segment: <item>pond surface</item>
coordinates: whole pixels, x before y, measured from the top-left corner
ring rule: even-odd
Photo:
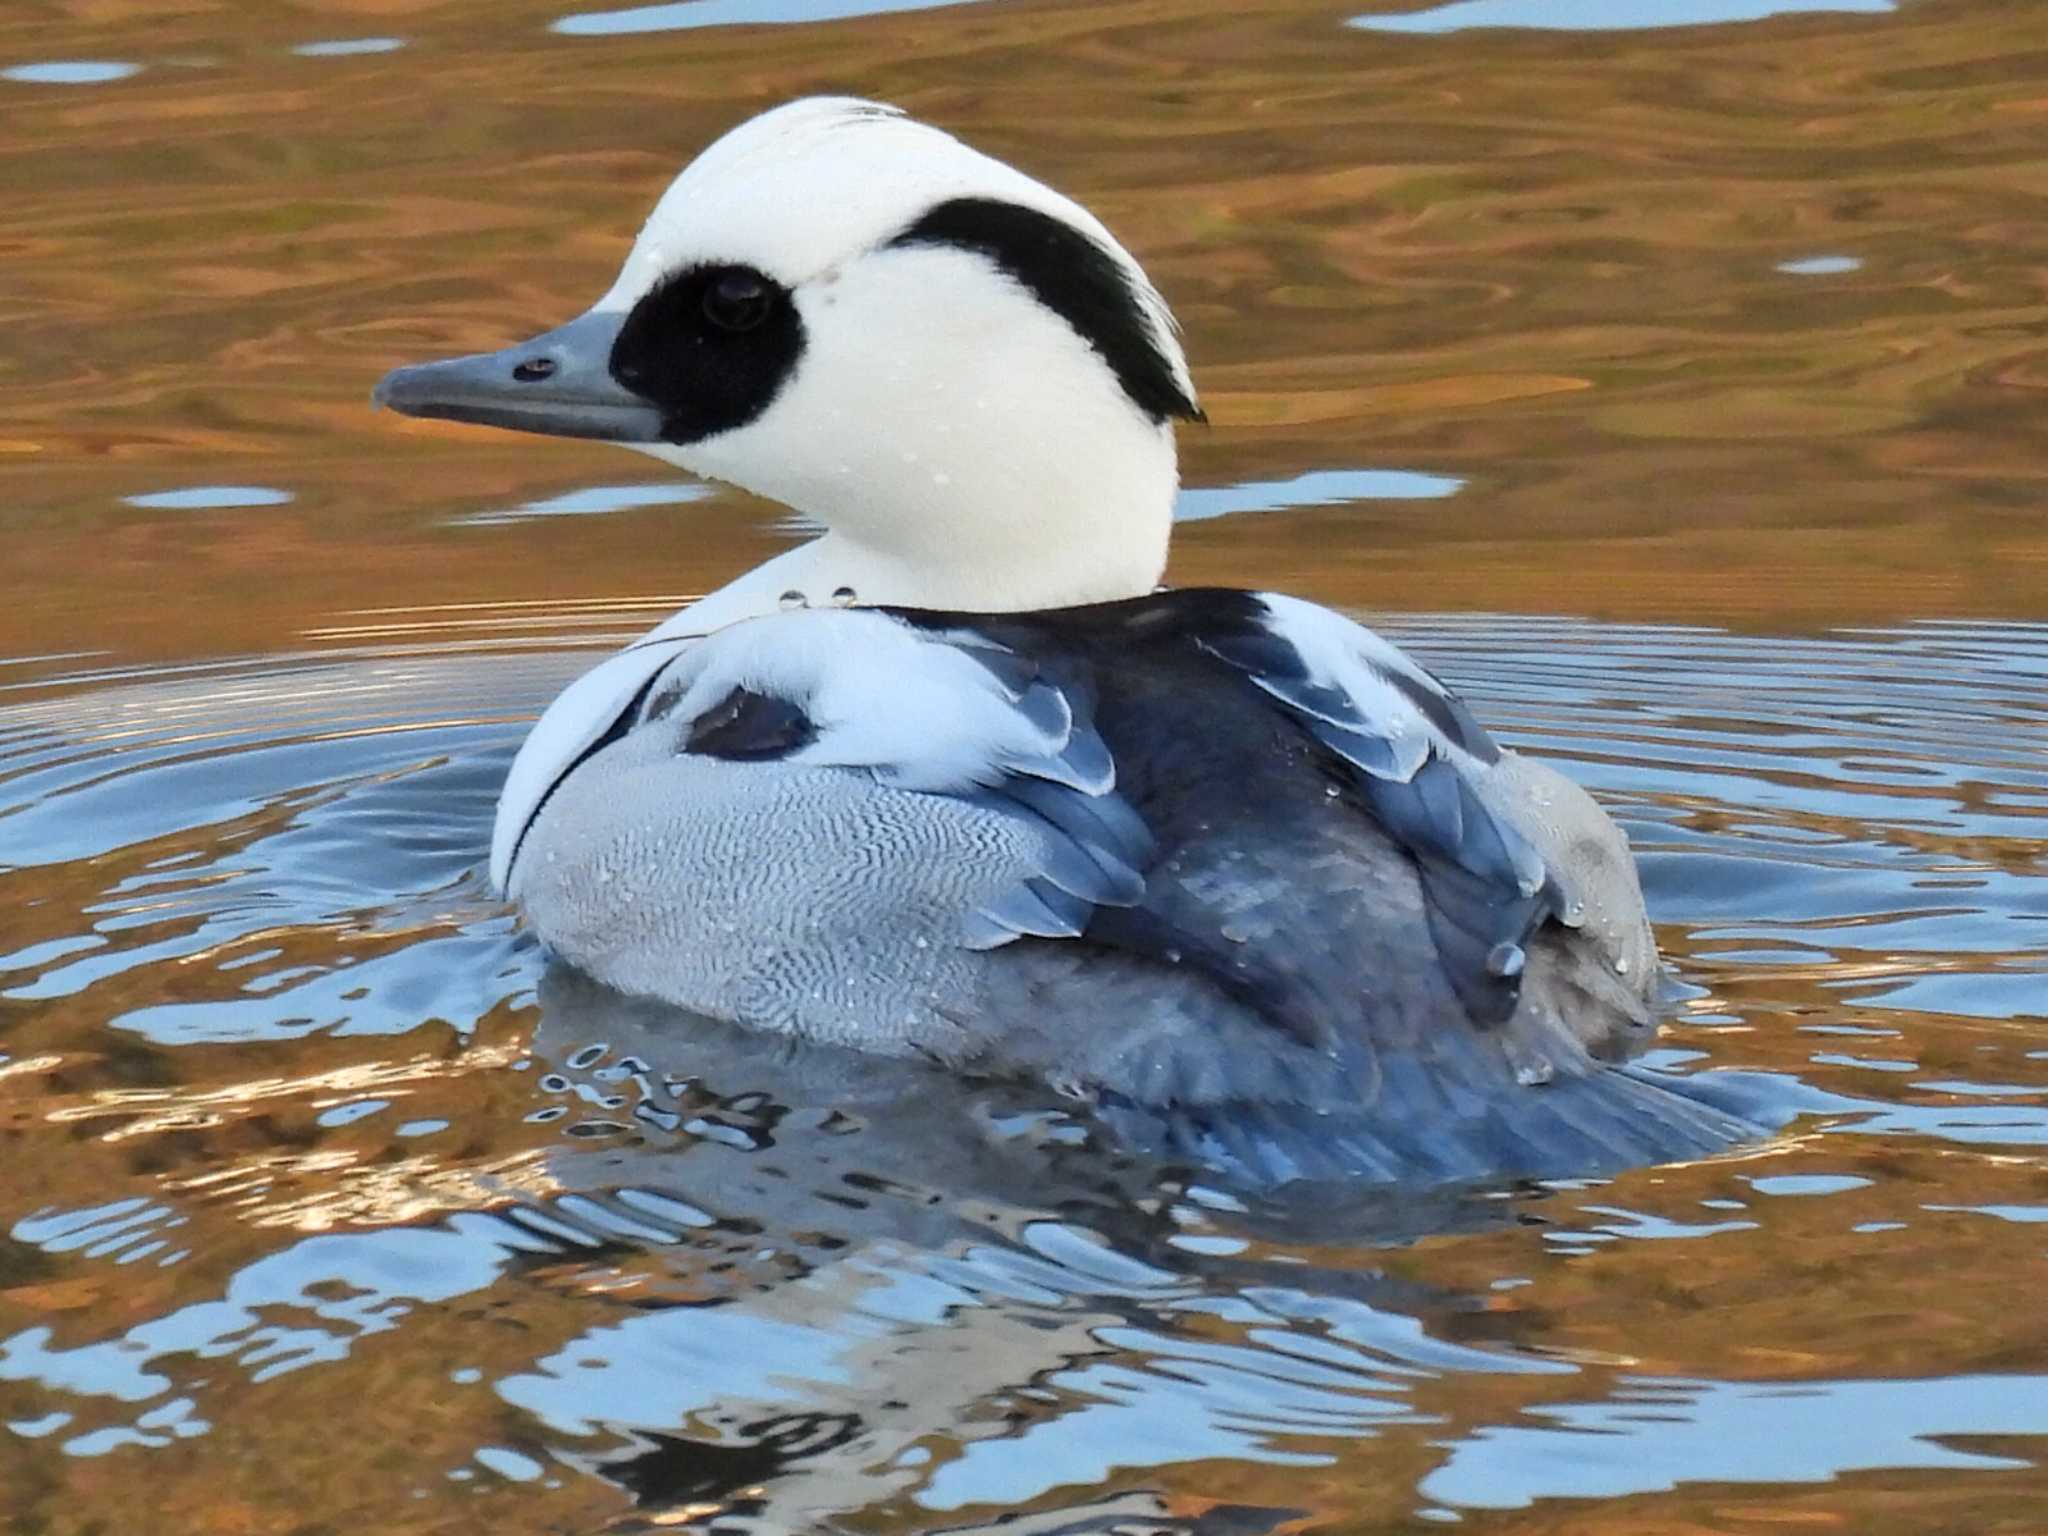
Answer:
[[[0,1530],[1278,1533],[1460,1526],[1486,1532],[2039,1531],[2048,1482],[2048,684],[2048,92],[2039,8],[1991,0],[1404,4],[688,3],[613,10],[372,0],[154,8],[80,0],[0,18],[0,896]],[[1780,1138],[1721,1160],[1458,1198],[1374,1193],[1308,1210],[1124,1163],[1063,1112],[1009,1090],[764,1049],[551,975],[481,878],[495,790],[528,719],[592,658],[795,536],[784,511],[606,450],[371,415],[367,389],[394,362],[503,344],[588,303],[678,162],[748,111],[822,88],[889,97],[1078,194],[1123,235],[1177,306],[1213,427],[1189,433],[1174,580],[1283,587],[1365,614],[1460,686],[1500,736],[1581,776],[1631,832],[1679,997],[1659,1065],[1759,1072],[1812,1107]]]

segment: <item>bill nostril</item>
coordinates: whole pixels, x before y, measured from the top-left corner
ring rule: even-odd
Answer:
[[[512,372],[514,380],[524,383],[545,381],[556,373],[558,365],[553,358],[541,356],[523,360],[514,366]]]

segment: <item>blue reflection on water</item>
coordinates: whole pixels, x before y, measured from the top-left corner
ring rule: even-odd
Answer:
[[[1871,1186],[1873,1180],[1859,1176],[1836,1174],[1807,1173],[1786,1175],[1754,1176],[1746,1180],[1758,1193],[1776,1197],[1805,1197],[1834,1194]]]
[[[513,1482],[529,1482],[539,1479],[546,1470],[541,1463],[508,1447],[498,1446],[484,1446],[476,1451],[475,1458],[478,1463],[499,1476]]]
[[[1234,485],[1182,488],[1176,500],[1174,519],[1177,523],[1204,521],[1241,513],[1259,513],[1341,505],[1369,501],[1441,499],[1457,493],[1467,483],[1462,478],[1416,471],[1380,469],[1313,470],[1283,481],[1252,481]],[[812,537],[824,531],[822,525],[800,513],[791,513],[776,520],[775,531],[791,537]]]
[[[30,1439],[42,1438],[57,1431],[72,1422],[74,1415],[61,1411],[54,1411],[31,1419],[7,1421],[5,1427],[19,1437]]]
[[[1415,1318],[1347,1297],[1261,1284],[1210,1294],[1192,1277],[1160,1269],[1065,1221],[1033,1220],[1015,1237],[926,1252],[893,1240],[871,1241],[817,1267],[765,1282],[717,1307],[673,1306],[605,1320],[493,1383],[498,1397],[577,1447],[576,1458],[630,1455],[644,1432],[693,1434],[709,1413],[768,1423],[781,1414],[837,1411],[866,1424],[860,1467],[915,1465],[913,1449],[931,1433],[988,1425],[916,1495],[928,1508],[1025,1499],[1126,1466],[1153,1466],[1225,1456],[1285,1465],[1324,1465],[1328,1450],[1293,1442],[1425,1422],[1409,1396],[1418,1383],[1445,1373],[1571,1375],[1576,1366],[1437,1339]],[[31,1382],[65,1396],[65,1406],[6,1426],[24,1439],[67,1432],[60,1449],[84,1457],[206,1433],[199,1403],[233,1401],[236,1375],[252,1384],[340,1360],[375,1337],[394,1335],[412,1313],[501,1285],[523,1258],[591,1248],[631,1234],[633,1211],[681,1210],[691,1220],[641,1225],[643,1236],[684,1254],[700,1213],[650,1195],[625,1205],[621,1191],[609,1200],[564,1195],[550,1207],[458,1213],[435,1225],[304,1237],[233,1272],[220,1294],[66,1348],[50,1326],[27,1327],[0,1343],[0,1381]],[[129,1200],[78,1212],[46,1212],[16,1223],[9,1236],[49,1252],[70,1252],[89,1237],[169,1212]],[[1022,1434],[1007,1433],[977,1407],[1022,1390],[1057,1408]],[[547,1469],[533,1454],[486,1442],[475,1461],[511,1481],[534,1480]],[[1218,1324],[1234,1327],[1236,1343],[1213,1336]],[[741,1244],[776,1244],[773,1228]],[[481,1380],[467,1367],[451,1380]]]
[[[663,482],[592,486],[507,508],[462,515],[448,520],[449,526],[492,526],[548,517],[597,515],[648,507],[679,505],[702,500],[714,494],[712,486],[696,481],[669,481]]]
[[[125,504],[146,509],[195,510],[240,508],[284,505],[294,500],[293,492],[271,487],[238,485],[205,485],[124,497]]]
[[[552,23],[549,30],[566,35],[607,36],[732,25],[797,24],[928,10],[973,3],[978,0],[685,0],[669,3],[606,11],[571,13]]]
[[[1829,1128],[1864,1135],[1875,1134],[1935,1138],[1968,1146],[2048,1146],[2048,1110],[2027,1107],[1929,1106],[1894,1104],[1885,1106],[1849,1127]]]
[[[294,47],[291,52],[304,57],[339,57],[387,53],[396,51],[406,46],[403,39],[379,36],[349,39],[338,39],[311,42]]]
[[[1124,1252],[1061,1220],[994,1232],[860,1227],[876,1206],[829,1206],[856,1244],[803,1244],[815,1207],[790,1213],[757,1189],[721,1202],[711,1162],[688,1153],[681,1184],[704,1208],[633,1192],[556,1193],[545,1212],[465,1211],[432,1225],[301,1238],[222,1277],[206,1261],[224,1241],[192,1235],[212,1217],[172,1186],[14,1225],[66,1277],[177,1265],[150,1318],[78,1311],[28,1322],[0,1345],[0,1380],[37,1384],[57,1401],[9,1401],[12,1434],[81,1456],[174,1444],[242,1411],[250,1381],[337,1362],[364,1349],[449,1353],[420,1367],[497,1394],[453,1470],[512,1482],[548,1475],[551,1455],[596,1472],[643,1442],[727,1435],[693,1409],[753,1398],[762,1416],[835,1413],[873,1428],[855,1468],[821,1453],[819,1477],[872,1474],[873,1492],[943,1509],[1027,1500],[1127,1467],[1228,1458],[1303,1465],[1463,1399],[1419,1384],[1465,1372],[1576,1372],[1504,1341],[1480,1348],[1449,1340],[1435,1317],[1307,1289],[1224,1230],[1162,1231],[1164,1244]],[[224,665],[42,705],[28,684],[1,737],[10,861],[102,861],[77,934],[31,941],[5,959],[19,998],[69,996],[148,964],[193,962],[177,995],[137,1009],[124,991],[93,1015],[164,1045],[283,1041],[312,1028],[397,1032],[438,1016],[459,1028],[529,984],[500,909],[470,894],[495,788],[526,712],[580,661],[557,656],[535,673],[385,656],[282,665],[258,677]],[[1653,906],[1756,975],[1792,957],[1863,948],[1910,969],[1971,966],[2002,981],[1976,1004],[1989,1017],[2039,1011],[2039,873],[1973,864],[1959,894],[1955,856],[1890,828],[2025,837],[2048,802],[2035,757],[2048,629],[1936,625],[1854,639],[1739,642],[1708,632],[1443,616],[1391,626],[1463,682],[1508,737],[1568,758],[1619,807],[1644,846]],[[1610,1379],[1600,1368],[1542,1423],[1436,1428],[1450,1459],[1422,1493],[1448,1506],[1661,1488],[1691,1477],[1803,1482],[1860,1467],[2007,1466],[1928,1443],[1961,1432],[2048,1433],[2038,1377],[1759,1385]],[[2040,1091],[2006,1058],[1979,1083],[1917,1067],[1918,1033],[1883,1058],[1845,1055],[1875,1092],[1972,1093],[1976,1104],[1857,1104],[1812,1164],[1716,1186],[1759,1198],[1646,1208],[1653,1185],[1558,1203],[1514,1259],[1519,1271],[1653,1240],[1770,1245],[1783,1196],[1836,1196],[1859,1217],[1884,1194],[1841,1168],[1845,1137],[1904,1136],[1919,1150],[2043,1143],[2048,1109],[1984,1098]],[[710,1273],[721,1304],[627,1310],[602,1306],[479,1382],[460,1298],[490,1287],[517,1301],[525,1261],[613,1244],[652,1245],[693,1296]],[[314,975],[292,968],[273,931],[283,922],[405,934],[404,942]],[[1358,498],[1359,478],[1339,472],[1226,492],[1238,509]],[[2032,1190],[2015,1184],[2009,1201],[1968,1206],[1988,1231],[2045,1218]],[[315,1099],[305,1118],[332,1128],[386,1104],[351,1090],[348,1104]],[[210,828],[202,849],[126,854],[180,828]],[[930,1435],[950,1436],[946,1457],[915,1459]],[[556,1190],[572,1189],[567,1159],[549,1169]],[[1915,1184],[1907,1213],[1943,1191]],[[1730,1444],[1729,1422],[1764,1424]],[[407,1120],[394,1136],[448,1124]]]
[[[186,1255],[183,1250],[169,1251],[167,1241],[156,1234],[183,1227],[187,1219],[166,1206],[141,1197],[132,1197],[97,1206],[68,1211],[41,1212],[17,1223],[11,1235],[19,1241],[31,1243],[48,1253],[79,1252],[84,1259],[110,1258],[119,1266],[157,1255],[159,1265],[168,1266]]]
[[[1683,1482],[1814,1483],[1854,1471],[1909,1468],[1991,1470],[2026,1467],[2029,1462],[1957,1449],[1936,1442],[1941,1435],[2048,1435],[2048,1375],[1974,1375],[1911,1380],[1852,1380],[1742,1383],[1629,1377],[1608,1401],[1529,1407],[1528,1416],[1555,1421],[1556,1427],[1488,1426],[1451,1445],[1447,1462],[1420,1482],[1420,1492],[1447,1505],[1512,1510],[1549,1497],[1617,1497],[1672,1489]]]
[[[1573,1374],[1570,1364],[1437,1340],[1414,1318],[1356,1300],[1271,1285],[1246,1287],[1235,1295],[1182,1298],[1159,1308],[1166,1316],[1211,1313],[1243,1328],[1244,1344],[1226,1343],[1153,1327],[1106,1325],[1089,1329],[1088,1340],[1115,1353],[1045,1376],[1045,1386],[1076,1399],[1068,1412],[1030,1425],[1014,1436],[971,1442],[934,1474],[916,1501],[934,1510],[1028,1502],[1060,1486],[1102,1481],[1119,1469],[1226,1458],[1302,1467],[1328,1465],[1335,1459],[1322,1449],[1290,1448],[1291,1437],[1367,1437],[1389,1426],[1433,1423],[1408,1397],[1417,1383],[1441,1374]]]
[[[1989,1215],[2009,1223],[2026,1225],[2048,1223],[2048,1205],[1966,1205],[1928,1204],[1922,1208],[1932,1212],[1966,1213]]]
[[[1844,255],[1819,255],[1812,257],[1790,260],[1777,264],[1775,270],[1791,275],[1809,276],[1842,274],[1859,270],[1863,264],[1860,259]]]
[[[1995,840],[2030,837],[2048,803],[2032,753],[2048,715],[2038,702],[2048,681],[2048,634],[2038,627],[1929,623],[1814,642],[1778,636],[1745,658],[1739,677],[1699,666],[1724,640],[1684,629],[1599,626],[1601,647],[1584,643],[1592,629],[1567,620],[1434,617],[1384,626],[1450,678],[1507,743],[1558,760],[1617,809],[1633,839],[1653,914],[1688,926],[1702,953],[1719,961],[1828,956],[1871,950],[1869,966],[1830,984],[1870,1005],[1998,1018],[2039,1014],[2048,964],[2040,945],[2040,878],[2031,868],[1971,867],[1968,893],[1920,884],[1956,875],[1952,862],[1919,841],[1930,830]],[[1919,1073],[1917,1060],[1834,1057],[1871,1072]],[[1704,823],[1686,805],[1740,802],[1736,816]],[[1625,758],[1591,746],[1605,732],[1638,743]],[[1489,659],[1467,652],[1466,627],[1488,632]],[[1924,956],[1985,955],[1981,964],[1935,964]],[[1923,1126],[1936,1135],[1963,1130],[1952,1113],[1945,1127]]]
[[[15,66],[0,70],[0,78],[21,83],[74,85],[106,83],[128,78],[140,72],[142,65],[121,61],[52,61]]]
[[[1426,11],[1353,17],[1348,26],[1382,32],[1437,34],[1480,28],[1511,28],[1570,31],[1629,30],[1756,21],[1779,15],[1811,13],[1888,13],[1896,8],[1892,0],[1458,0]]]
[[[197,741],[221,749],[278,727],[268,719],[210,738],[188,725],[165,698],[159,744],[131,730],[123,767],[64,755],[11,781],[21,800],[9,817],[9,858],[23,867],[92,857],[179,827],[220,826],[220,846],[204,865],[150,869],[116,878],[91,909],[93,933],[0,956],[1,997],[25,1001],[71,996],[109,977],[155,962],[212,956],[226,995],[146,1004],[114,1014],[108,1022],[167,1044],[285,1040],[329,1028],[341,1034],[403,1033],[435,1018],[464,1031],[504,998],[515,944],[510,917],[462,881],[478,861],[477,839],[517,727],[451,724],[193,757]],[[390,921],[416,934],[404,948],[338,952],[332,969],[281,964],[274,949],[237,950],[283,919],[349,929],[366,937],[362,897],[381,886],[391,900]],[[305,793],[313,760],[347,775],[316,795]],[[332,672],[308,669],[309,690]],[[420,919],[446,931],[420,932]]]
[[[325,1110],[316,1116],[315,1123],[323,1128],[333,1129],[340,1128],[377,1115],[390,1107],[389,1101],[376,1099],[359,1099]]]
[[[428,1026],[464,1031],[531,983],[509,914],[483,891],[478,872],[497,788],[523,727],[521,706],[500,696],[479,720],[468,662],[390,657],[360,664],[300,658],[250,667],[222,663],[92,693],[90,708],[76,712],[60,688],[44,699],[30,686],[0,736],[0,769],[7,783],[5,862],[17,870],[105,857],[98,895],[81,908],[84,931],[0,949],[0,996],[20,1003],[69,997],[140,967],[204,963],[195,991],[106,1010],[106,1023],[166,1045],[284,1041],[315,1032],[394,1035]],[[287,930],[330,935],[317,955],[293,954],[276,936]],[[538,697],[565,668],[552,662]]]
[[[135,1417],[85,1430],[62,1444],[69,1455],[99,1455],[125,1444],[162,1444],[208,1427],[189,1414],[189,1398],[157,1402],[176,1389],[176,1372],[207,1361],[235,1360],[255,1383],[345,1356],[357,1339],[395,1330],[414,1304],[445,1301],[492,1284],[518,1251],[547,1247],[509,1223],[477,1215],[453,1220],[445,1230],[396,1230],[310,1237],[251,1263],[233,1275],[219,1299],[196,1301],[131,1327],[121,1334],[71,1348],[51,1347],[55,1332],[48,1326],[28,1327],[0,1344],[0,1381],[33,1381],[82,1399],[129,1405],[158,1404]],[[111,1207],[92,1212],[46,1215],[17,1223],[10,1236],[50,1248],[49,1226],[63,1227],[78,1215],[104,1219]]]
[[[857,1325],[858,1314],[840,1313],[823,1325],[741,1316],[726,1308],[710,1313],[680,1309],[638,1315],[614,1326],[590,1329],[560,1351],[536,1361],[534,1371],[505,1377],[497,1386],[501,1397],[561,1432],[582,1437],[622,1426],[672,1428],[715,1404],[743,1401],[756,1405],[804,1398],[817,1385],[849,1386],[855,1378],[840,1356],[862,1337],[885,1333],[880,1324]]]
[[[1438,499],[1454,495],[1466,482],[1455,477],[1411,471],[1360,469],[1311,471],[1285,481],[1248,482],[1230,486],[1183,489],[1174,510],[1176,522],[1201,521],[1238,513],[1261,512],[1343,504],[1368,500]]]

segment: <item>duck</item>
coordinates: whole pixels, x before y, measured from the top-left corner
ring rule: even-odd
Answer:
[[[1131,253],[1083,206],[1030,176],[887,104],[827,96],[781,104],[732,128],[689,162],[657,202],[609,290],[581,316],[505,350],[396,368],[373,398],[401,414],[619,444],[792,508],[824,530],[704,596],[572,682],[543,713],[514,758],[496,809],[488,874],[556,961],[614,990],[807,1045],[913,1059],[953,1074],[1041,1080],[1137,1148],[1282,1183],[1305,1179],[1466,1180],[1553,1175],[1705,1154],[1757,1134],[1752,1118],[1638,1059],[1657,1033],[1659,957],[1627,841],[1590,795],[1555,769],[1499,745],[1453,690],[1385,638],[1334,610],[1281,592],[1161,588],[1178,485],[1175,425],[1204,420],[1173,313]]]

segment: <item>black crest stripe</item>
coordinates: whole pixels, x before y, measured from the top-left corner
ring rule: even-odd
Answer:
[[[1155,420],[1202,419],[1149,322],[1131,271],[1092,237],[1050,214],[1001,200],[969,197],[939,203],[889,242],[890,246],[952,246],[983,255],[1063,319],[1107,362],[1129,399]]]

